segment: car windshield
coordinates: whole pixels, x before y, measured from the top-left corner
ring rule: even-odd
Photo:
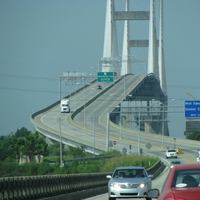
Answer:
[[[113,178],[137,178],[142,177],[140,178],[145,177],[147,176],[146,172],[142,169],[123,169],[119,170],[116,170],[113,176]]]
[[[180,170],[176,171],[172,185],[172,187],[199,187],[200,185],[200,169],[191,169],[187,170]]]

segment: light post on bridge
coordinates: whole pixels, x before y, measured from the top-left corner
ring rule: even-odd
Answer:
[[[141,122],[141,109],[140,111],[141,107],[139,107],[139,123],[138,136],[138,155],[141,155],[140,144],[140,136]]]
[[[93,113],[93,158],[95,155],[95,121],[94,123],[95,117]]]
[[[86,86],[85,88],[86,84],[85,86],[85,78],[81,78],[84,80],[84,128],[86,128],[86,113],[85,112],[86,108],[85,110],[86,106],[86,102],[85,91]]]
[[[172,138],[174,139],[174,149],[176,149],[176,138]]]
[[[110,111],[108,111],[107,114],[107,121],[106,134],[106,152],[110,151],[109,150],[109,136],[110,122]]]
[[[61,168],[64,167],[63,159],[62,152],[62,142],[61,129],[61,118],[59,118],[59,125],[60,139],[60,166]]]
[[[97,114],[93,114],[93,158],[95,155],[95,143],[96,145],[95,141],[96,137],[95,132],[95,116],[96,118],[99,113],[95,113]]]

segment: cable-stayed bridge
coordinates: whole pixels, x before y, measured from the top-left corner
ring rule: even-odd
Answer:
[[[113,141],[118,144],[113,147],[121,150],[125,148],[127,149],[130,145],[140,153],[141,147],[151,148],[151,146],[158,148],[166,148],[174,145],[175,140],[169,136],[167,114],[170,110],[167,106],[167,94],[164,59],[163,36],[163,1],[160,0],[159,25],[159,35],[158,39],[156,34],[155,13],[155,0],[150,0],[149,11],[130,11],[129,0],[125,0],[125,8],[121,11],[115,11],[114,0],[107,0],[106,15],[103,56],[100,62],[101,66],[100,71],[105,73],[114,72],[114,82],[98,82],[96,76],[92,82],[87,83],[81,88],[66,96],[70,101],[70,105],[72,113],[66,114],[60,112],[60,100],[48,107],[31,115],[31,122],[35,125],[35,129],[48,139],[55,141],[60,141],[64,144],[76,146],[85,145],[88,151],[96,153],[103,151],[108,151]],[[131,70],[130,47],[148,47],[148,59],[147,74],[139,75],[132,74]],[[145,40],[133,40],[129,32],[129,24],[130,20],[145,20],[149,21],[149,37]],[[118,55],[116,20],[124,20],[124,33],[122,55],[121,59]],[[60,78],[61,81],[78,80],[87,80],[88,76],[77,74],[70,74]],[[102,91],[96,88],[100,83],[102,87]],[[179,143],[184,146],[184,139]]]

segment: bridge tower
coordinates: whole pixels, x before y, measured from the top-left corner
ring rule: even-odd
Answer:
[[[123,43],[122,58],[121,71],[121,75],[122,75],[126,74],[131,73],[131,68],[130,55],[129,38],[129,20],[125,20],[124,25],[124,34]],[[130,11],[129,10],[129,0],[126,0],[125,11],[126,12]]]
[[[165,96],[167,96],[167,92],[166,79],[165,64],[164,59],[164,54],[163,37],[163,0],[160,0],[160,13],[159,28],[160,28],[159,33],[159,72],[160,82],[161,88]]]
[[[125,11],[115,11],[114,0],[107,0],[106,17],[105,26],[104,43],[103,58],[101,59],[102,69],[103,72],[115,72],[119,75],[125,75],[131,73],[130,47],[148,47],[148,59],[147,74],[153,74],[153,79],[149,81],[148,86],[140,92],[136,94],[133,92],[127,95],[129,100],[131,95],[132,97],[130,101],[140,102],[140,104],[144,103],[149,107],[153,104],[151,100],[156,100],[160,102],[161,107],[160,108],[161,112],[155,117],[162,118],[162,123],[158,120],[153,122],[145,117],[144,124],[145,129],[154,130],[155,133],[165,132],[165,135],[168,135],[167,118],[167,95],[166,80],[164,60],[163,35],[163,0],[159,0],[159,40],[157,39],[156,30],[156,19],[155,4],[156,0],[149,0],[150,6],[149,11],[130,11],[130,0],[124,0],[125,4]],[[149,20],[149,32],[148,39],[144,40],[131,40],[130,38],[131,36],[129,32],[130,28],[129,20],[138,20],[140,21],[145,20]],[[118,51],[117,37],[116,24],[117,19],[118,20],[124,21],[124,31],[122,52],[122,56],[119,58]],[[154,91],[150,96],[148,87],[154,88]],[[161,90],[157,91],[159,87]],[[126,101],[127,97],[123,100]],[[128,126],[131,126],[130,122]]]
[[[164,62],[163,34],[163,0],[159,0],[160,4],[159,21],[159,40],[157,40],[156,32],[155,13],[155,0],[150,0],[150,11],[130,11],[129,4],[129,0],[125,0],[125,11],[115,11],[114,0],[107,0],[106,16],[105,25],[104,43],[103,58],[101,59],[102,69],[103,72],[117,72],[118,75],[123,75],[131,73],[130,48],[133,47],[148,47],[148,64],[147,73],[154,73],[155,77],[160,81],[162,90],[165,95],[167,94],[166,83],[165,69]],[[149,40],[130,40],[129,25],[129,20],[149,20]],[[116,25],[117,20],[124,20],[124,34],[123,43],[122,56],[120,59],[118,52]]]
[[[114,0],[107,0],[106,18],[105,25],[104,44],[103,54],[103,58],[101,60],[102,68],[102,72],[117,72],[115,73],[119,74],[120,67],[118,66],[120,65],[118,53],[117,33],[116,30],[116,23],[114,19],[114,11],[115,13],[114,4]]]

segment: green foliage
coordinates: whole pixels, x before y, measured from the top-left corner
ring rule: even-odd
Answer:
[[[58,156],[60,155],[60,143],[58,142],[56,142],[50,146],[47,147],[47,149],[49,153],[49,155]]]
[[[112,172],[116,167],[125,166],[141,166],[147,168],[148,168],[154,164],[159,160],[157,157],[143,156],[134,155],[132,156],[120,156],[112,158],[108,160],[107,161],[101,168],[100,171],[103,172]]]
[[[200,131],[196,131],[198,130],[194,131],[189,135],[185,138],[188,139],[200,141]]]
[[[15,152],[12,146],[11,145],[13,140],[13,136],[10,135],[8,136],[3,137],[0,141],[0,161],[4,161],[8,156],[13,159],[15,159]]]
[[[101,161],[89,161],[85,162],[82,162],[78,164],[76,168],[77,168],[77,173],[89,173],[87,172],[92,173],[98,172],[100,171]]]
[[[0,157],[0,161],[4,161],[7,159],[14,161],[16,158],[16,162],[19,163],[20,153],[25,154],[29,156],[29,160],[31,163],[31,157],[34,155],[38,155],[38,158],[40,158],[40,155],[43,154],[45,155],[47,147],[47,145],[45,141],[37,132],[33,134],[25,128],[23,126],[20,130],[18,129],[15,134],[16,135],[9,134],[11,135],[1,137],[0,140],[0,150],[1,152]]]
[[[0,177],[8,177],[13,176],[17,176],[19,175],[15,172],[18,172],[19,174],[18,168],[20,167],[16,164],[12,164],[4,163],[0,162]]]
[[[74,158],[81,158],[86,156],[85,147],[83,144],[81,147],[74,147],[68,146],[67,154],[72,156]]]
[[[52,165],[49,165],[49,163],[44,163],[46,162],[39,164],[38,167],[37,173],[41,175],[48,175],[53,173],[54,171],[54,169]]]
[[[26,163],[21,165],[13,164],[6,164],[4,163],[0,164],[0,170],[1,168],[0,175],[2,177],[20,176],[28,176],[43,175],[54,174],[55,169],[54,168],[53,166],[49,165],[49,163],[45,163],[45,162],[43,163],[30,163],[32,164]]]
[[[20,165],[0,163],[0,176],[2,177],[17,176],[27,176],[44,175],[63,174],[86,173],[110,172],[112,172],[116,167],[123,166],[142,166],[146,168],[148,168],[155,164],[159,159],[155,157],[145,156],[118,156],[113,158],[107,159],[92,160],[82,161],[78,161],[76,160],[65,164],[64,168],[60,168],[60,163],[55,164],[51,165],[47,162],[39,163],[28,163]]]
[[[31,134],[31,131],[29,131],[24,127],[20,128],[22,129],[17,129],[17,131],[15,133],[15,137],[17,138],[22,137],[26,137]]]
[[[16,159],[15,160],[14,156],[7,156],[4,161],[8,163],[15,163]]]
[[[101,153],[103,154],[98,155],[98,158],[100,156],[104,156],[117,155],[121,155],[121,152],[117,150],[112,150],[112,151]]]
[[[116,167],[123,166],[142,166],[148,168],[157,162],[159,158],[147,156],[117,156],[121,153],[115,150],[98,155],[97,157],[108,156],[112,155],[117,155],[116,157],[104,159],[92,160],[80,160],[82,161],[75,160],[71,162],[67,162],[63,168],[60,167],[60,143],[58,142],[50,146],[47,145],[43,138],[39,136],[37,132],[33,134],[23,127],[14,134],[16,135],[11,134],[7,136],[0,136],[0,152],[1,150],[0,159],[0,177],[20,176],[51,175],[56,174],[89,173],[108,172],[112,172]],[[85,158],[89,156],[92,157],[85,150],[85,146],[77,147],[72,147],[68,146],[68,148],[63,150],[63,160],[75,158]],[[30,162],[33,155],[38,155],[39,158],[41,154],[50,156],[45,157],[43,163],[29,163],[18,165],[20,156],[20,153],[28,154]],[[49,160],[54,160],[57,162],[54,164],[49,164]]]
[[[67,168],[67,172],[68,174],[73,173],[78,173],[77,168],[79,164],[78,161],[72,161],[72,162],[66,165],[65,167]]]

